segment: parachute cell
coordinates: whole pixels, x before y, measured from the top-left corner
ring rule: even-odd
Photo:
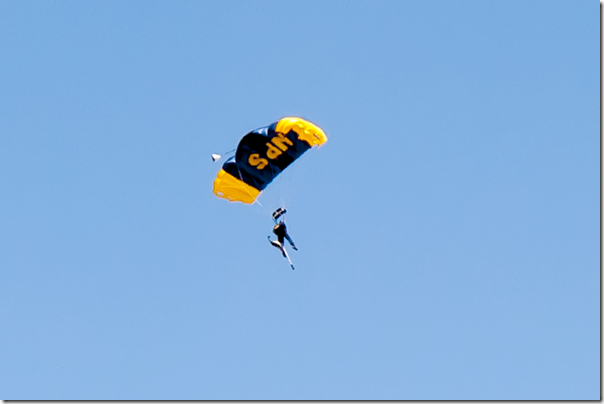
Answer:
[[[263,190],[286,168],[310,148],[324,144],[327,140],[325,133],[317,126],[305,120],[295,117],[287,117],[268,126],[257,129],[245,135],[241,140],[236,150],[235,156],[226,161],[215,179],[213,191],[216,196],[232,201],[242,202],[248,204],[253,203]]]

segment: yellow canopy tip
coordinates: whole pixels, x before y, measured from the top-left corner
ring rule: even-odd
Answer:
[[[311,147],[316,146],[320,146],[327,141],[327,136],[321,128],[314,124],[301,118],[295,117],[285,117],[278,122],[275,129],[278,132],[286,134],[292,130],[298,135],[298,139],[307,142]]]
[[[260,191],[228,173],[222,168],[218,173],[213,185],[213,193],[218,197],[234,202],[240,202],[248,204],[252,204],[260,194]]]

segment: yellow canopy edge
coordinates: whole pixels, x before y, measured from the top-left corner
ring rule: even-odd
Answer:
[[[316,146],[320,146],[327,141],[327,137],[322,129],[312,123],[296,117],[285,117],[278,122],[275,128],[276,132],[284,133],[285,134],[292,130],[297,133],[298,139],[307,142],[311,147]]]
[[[218,173],[213,185],[213,193],[217,196],[228,200],[232,202],[238,201],[248,204],[252,204],[261,192],[221,169]]]

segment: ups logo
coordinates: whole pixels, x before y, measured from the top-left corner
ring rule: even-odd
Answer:
[[[288,138],[281,133],[277,133],[277,136],[273,137],[270,141],[266,143],[267,148],[266,156],[269,159],[273,160],[280,156],[283,152],[287,150],[289,146],[293,146],[293,142]],[[248,163],[253,166],[260,170],[264,169],[268,165],[269,161],[265,158],[260,157],[259,153],[254,153],[249,156]]]

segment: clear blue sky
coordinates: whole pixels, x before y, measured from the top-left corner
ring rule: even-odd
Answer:
[[[0,1],[0,302],[0,399],[393,399],[397,400],[488,399],[600,399],[600,2],[596,1],[11,1]],[[221,164],[211,162],[209,154],[233,149],[244,133],[287,116],[301,116],[321,126],[330,138],[323,148],[306,153],[281,182],[260,198],[261,207],[229,203],[212,195],[212,182]],[[295,272],[266,240],[273,225],[266,213],[277,206],[285,183],[289,227],[300,251],[291,253]]]

